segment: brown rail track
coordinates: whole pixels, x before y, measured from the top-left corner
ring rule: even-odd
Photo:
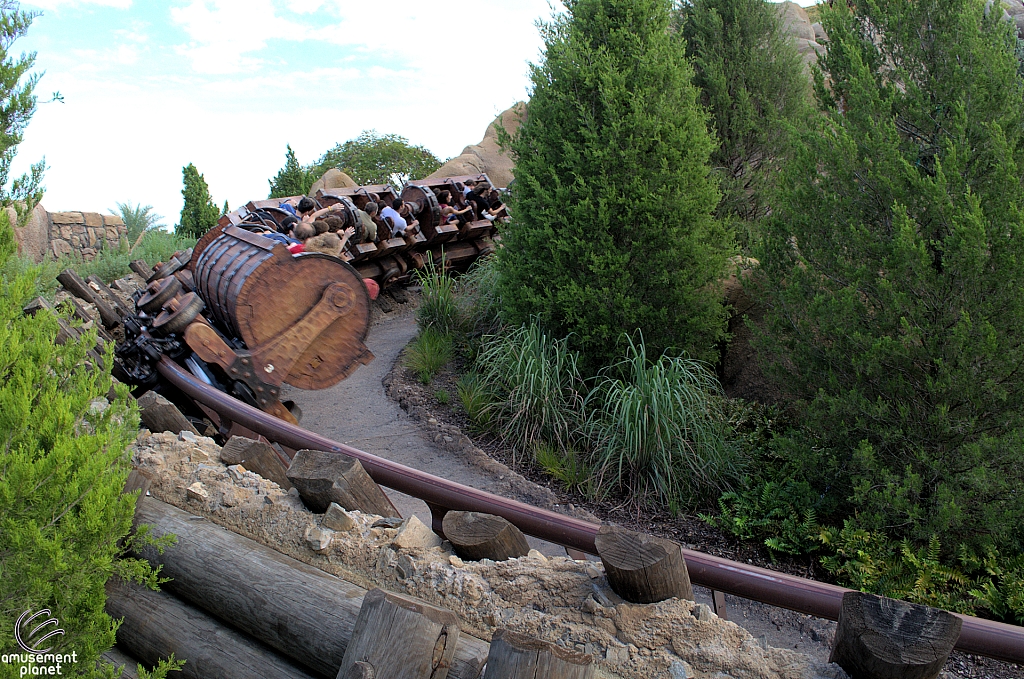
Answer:
[[[225,421],[236,423],[288,448],[297,449],[306,448],[343,453],[357,458],[378,484],[422,499],[431,510],[435,530],[440,530],[441,519],[448,510],[479,511],[502,516],[528,534],[573,549],[596,555],[595,538],[600,525],[531,506],[449,481],[370,454],[308,431],[252,407],[199,381],[169,358],[164,355],[156,367],[162,376],[187,396],[215,412]],[[843,593],[849,589],[776,572],[684,549],[684,555],[692,582],[726,593],[823,618],[837,620]],[[964,625],[955,649],[1013,663],[1024,663],[1024,628],[960,614]]]

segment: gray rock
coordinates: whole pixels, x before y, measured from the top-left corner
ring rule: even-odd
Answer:
[[[333,537],[333,531],[315,526],[311,526],[306,533],[306,541],[309,547],[314,551],[319,552],[323,552],[329,549],[331,541]]]
[[[442,542],[441,538],[435,534],[415,516],[410,516],[401,526],[393,542],[394,547],[401,549],[428,549],[440,546]]]
[[[357,524],[353,517],[344,509],[337,504],[332,502],[329,506],[321,523],[323,527],[336,531],[348,531],[353,529]]]

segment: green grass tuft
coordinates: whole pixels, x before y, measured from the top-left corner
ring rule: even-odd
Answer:
[[[426,328],[407,346],[404,362],[405,366],[417,374],[418,379],[424,384],[429,384],[434,375],[451,360],[453,353],[453,342],[451,336],[437,331],[431,328]]]

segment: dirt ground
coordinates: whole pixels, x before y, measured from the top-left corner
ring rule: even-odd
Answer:
[[[609,504],[588,503],[585,499],[569,495],[553,481],[532,468],[516,466],[507,451],[492,437],[473,433],[457,399],[457,364],[441,372],[429,385],[422,385],[398,362],[402,348],[416,336],[415,290],[384,293],[375,305],[374,318],[366,343],[377,358],[334,387],[323,391],[288,390],[281,399],[293,398],[303,409],[302,427],[365,451],[470,486],[546,508],[596,520],[612,521],[627,527],[676,540],[687,547],[723,557],[805,577],[822,577],[812,561],[774,562],[754,546],[740,543],[694,517],[674,517],[668,514],[642,514]],[[835,623],[735,597],[727,596],[727,617],[775,648],[790,648],[827,662]],[[1024,679],[1024,667],[954,652],[942,675],[952,678]],[[414,513],[429,525],[430,514],[423,502],[393,491],[387,491],[403,515]],[[564,554],[563,548],[531,538],[531,546],[550,556]],[[709,590],[696,587],[697,603],[712,604]]]

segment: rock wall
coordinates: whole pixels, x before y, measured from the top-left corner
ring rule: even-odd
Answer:
[[[40,204],[35,207],[24,225],[14,229],[19,253],[37,263],[44,260],[76,255],[88,261],[94,258],[101,249],[111,248],[116,249],[127,240],[127,228],[119,216],[107,215],[91,212],[49,212]],[[8,215],[12,224],[17,224],[14,208],[8,208]]]

